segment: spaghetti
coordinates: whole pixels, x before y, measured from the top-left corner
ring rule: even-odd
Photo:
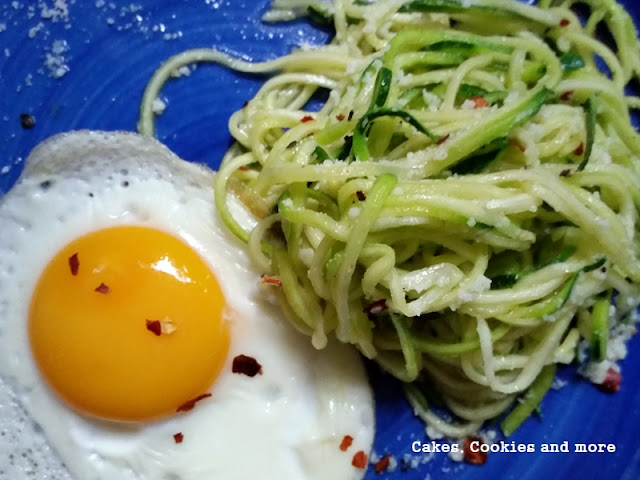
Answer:
[[[185,64],[214,61],[239,71],[274,73],[250,102],[230,118],[229,129],[237,143],[226,153],[216,179],[215,201],[228,228],[247,244],[250,254],[266,273],[281,280],[280,302],[291,323],[321,349],[331,334],[357,348],[407,385],[407,394],[418,415],[448,436],[464,436],[511,407],[517,398],[525,399],[502,425],[507,435],[534,409],[554,378],[555,364],[573,362],[580,344],[587,342],[592,362],[608,361],[608,333],[629,319],[640,302],[638,211],[640,204],[640,138],[630,122],[630,112],[640,106],[640,98],[624,93],[629,81],[640,79],[640,48],[632,19],[615,0],[580,0],[590,8],[582,23],[571,0],[542,0],[535,6],[508,0],[339,0],[320,2],[276,0],[264,19],[279,21],[307,15],[336,30],[330,45],[297,51],[267,63],[243,62],[211,49],[190,50],[172,58],[157,71],[144,94],[139,130],[153,135],[152,103],[171,74]],[[259,221],[250,232],[235,221],[226,203],[229,195],[238,195]],[[434,391],[461,422],[443,422],[428,406]],[[595,34],[604,25],[611,39],[603,43]]]

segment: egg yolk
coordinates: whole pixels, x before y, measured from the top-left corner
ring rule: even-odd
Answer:
[[[225,361],[229,346],[229,325],[225,318],[225,301],[215,276],[198,254],[182,240],[156,229],[133,226],[120,226],[94,232],[75,240],[57,254],[42,273],[32,297],[28,325],[30,342],[35,361],[48,384],[72,407],[89,415],[105,419],[135,422],[149,420],[187,409],[190,402],[209,392]]]

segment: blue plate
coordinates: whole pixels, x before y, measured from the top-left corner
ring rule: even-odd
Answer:
[[[276,58],[304,42],[321,45],[329,36],[303,22],[280,25],[262,25],[259,20],[267,5],[267,0],[135,0],[67,0],[68,11],[34,8],[36,2],[24,0],[4,1],[0,10],[0,195],[9,189],[21,171],[23,160],[37,143],[55,133],[81,128],[135,130],[141,93],[156,67],[166,58],[187,48],[212,46],[247,59],[260,60]],[[623,362],[623,383],[619,393],[610,395],[577,378],[571,367],[560,371],[569,385],[546,396],[542,407],[544,418],[531,417],[508,441],[533,445],[535,453],[493,453],[482,467],[452,462],[443,453],[423,464],[424,455],[412,452],[412,441],[427,441],[424,430],[400,394],[397,383],[370,366],[377,402],[377,434],[374,451],[381,456],[390,452],[399,463],[395,471],[377,475],[370,469],[367,479],[532,479],[555,478],[589,480],[616,479],[637,480],[640,475],[640,373],[632,367],[640,357],[640,338],[631,341],[629,358]],[[161,93],[169,108],[157,121],[157,136],[184,159],[217,165],[230,142],[226,119],[255,93],[264,78],[236,74],[220,67],[208,65],[197,68],[189,77],[170,82]],[[566,442],[572,451],[575,443],[614,444],[614,453],[541,453],[543,444]],[[31,114],[37,122],[31,130],[21,128],[20,114]],[[639,21],[640,6],[633,0],[623,2]],[[403,471],[403,457],[418,467]]]

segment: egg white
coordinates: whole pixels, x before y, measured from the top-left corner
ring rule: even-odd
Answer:
[[[224,227],[213,206],[213,170],[181,160],[157,141],[131,133],[79,131],[55,136],[39,145],[27,159],[22,176],[12,190],[0,200],[0,456],[0,479],[152,480],[235,479],[250,480],[358,479],[364,473],[350,464],[357,450],[370,451],[374,433],[373,399],[361,361],[354,350],[336,343],[319,352],[282,320],[278,307],[267,300],[258,287],[259,274],[252,267],[241,245]],[[210,264],[233,311],[230,353],[222,373],[211,390],[213,396],[198,403],[192,411],[145,425],[126,425],[93,420],[78,414],[59,401],[45,384],[31,356],[26,325],[31,294],[41,272],[54,254],[73,239],[97,229],[126,223],[160,228],[183,239]],[[254,356],[262,365],[264,374],[253,377],[231,373],[232,358],[240,354]],[[249,224],[253,221],[239,203],[234,203],[234,215]],[[344,435],[351,435],[355,442],[345,453],[338,448]],[[177,445],[172,435],[182,432],[184,441]]]

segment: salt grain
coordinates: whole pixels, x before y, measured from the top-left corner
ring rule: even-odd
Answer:
[[[69,66],[66,64],[66,60],[64,54],[69,50],[69,46],[65,40],[55,40],[52,45],[50,52],[47,52],[45,58],[45,65],[49,70],[49,74],[54,78],[60,78],[66,74],[69,70]]]
[[[28,33],[28,37],[30,38],[34,38],[37,34],[44,26],[45,25],[41,22],[39,22],[39,23],[30,29],[29,29]]]
[[[476,108],[476,105],[474,101],[470,99],[467,99],[461,104],[460,109],[463,110],[472,110]]]
[[[454,450],[456,451],[452,450],[448,453],[449,458],[453,461],[456,462],[462,462],[464,458],[464,453],[461,447],[460,449]]]
[[[426,426],[426,433],[429,438],[433,440],[436,440],[444,438],[444,435],[439,431],[430,426]]]
[[[158,98],[155,98],[152,105],[152,110],[155,115],[162,115],[166,109],[166,104],[162,99]]]
[[[54,0],[53,6],[49,7],[47,3],[48,2],[40,1],[38,5],[40,9],[40,16],[44,19],[49,19],[55,22],[64,21],[68,21],[69,15],[68,6],[65,0]]]
[[[555,390],[559,390],[565,387],[568,383],[567,381],[560,379],[556,377],[553,381],[551,387],[551,388]]]

